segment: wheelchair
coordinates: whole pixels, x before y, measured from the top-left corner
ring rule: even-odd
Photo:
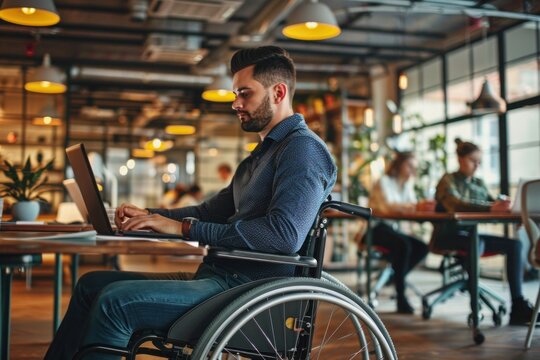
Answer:
[[[127,347],[120,348],[103,345],[92,345],[81,349],[73,359],[82,359],[91,352],[99,352],[134,359],[137,354],[146,354],[169,359],[288,359],[397,359],[397,354],[388,332],[375,312],[354,293],[332,276],[322,271],[322,265],[328,220],[323,215],[324,210],[333,209],[367,219],[371,217],[371,209],[336,201],[328,201],[322,204],[312,227],[299,253],[294,255],[280,255],[241,250],[214,248],[209,249],[208,256],[256,261],[266,263],[290,264],[296,267],[295,278],[271,278],[254,281],[229,289],[201,303],[180,317],[165,334],[150,330],[133,334]]]

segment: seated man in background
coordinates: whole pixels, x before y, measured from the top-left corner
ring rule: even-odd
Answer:
[[[466,142],[456,139],[459,168],[456,172],[444,175],[437,185],[436,192],[437,210],[451,212],[490,212],[510,212],[510,200],[495,200],[489,193],[485,183],[474,175],[481,163],[482,154],[478,146],[470,142]],[[498,236],[480,234],[480,254],[485,251],[506,255],[506,269],[512,303],[510,318],[510,325],[527,325],[532,316],[533,309],[531,305],[524,297],[522,291],[522,245],[520,241]],[[436,248],[445,249],[467,250],[470,239],[470,227],[455,228],[451,223],[435,224],[432,240]]]
[[[416,174],[417,162],[412,152],[402,152],[396,154],[385,173],[372,189],[369,200],[369,207],[381,212],[406,212],[415,211],[417,207],[421,210],[434,210],[434,202],[422,202],[418,203],[414,190],[413,178]],[[387,256],[391,262],[394,273],[394,280],[397,298],[397,312],[404,314],[414,314],[414,309],[410,304],[405,294],[405,277],[417,264],[425,258],[428,252],[428,247],[424,242],[399,230],[397,222],[383,220],[378,222],[373,229],[372,245],[380,246],[389,251]]]
[[[293,62],[283,49],[272,46],[240,50],[231,59],[231,68],[236,99],[232,105],[245,131],[258,133],[262,143],[239,165],[231,184],[201,205],[175,209],[142,209],[125,203],[116,210],[117,227],[125,230],[146,229],[173,234],[206,245],[255,250],[263,252],[288,254],[297,252],[303,244],[320,206],[329,194],[336,180],[336,167],[324,142],[309,130],[302,116],[292,111],[292,100],[295,84],[295,70]],[[70,359],[79,347],[97,343],[118,346],[126,346],[133,332],[142,329],[167,330],[177,318],[196,305],[216,294],[243,283],[263,278],[294,275],[294,266],[275,264],[260,264],[247,261],[206,258],[195,274],[177,273],[146,273],[99,271],[86,274],[79,280],[63,321],[46,355],[46,359]],[[97,354],[94,358],[105,359],[107,355]]]

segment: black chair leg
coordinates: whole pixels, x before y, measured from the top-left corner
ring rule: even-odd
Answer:
[[[10,323],[11,318],[10,316],[11,296],[12,272],[12,268],[3,266],[0,268],[1,272],[0,282],[1,300],[1,310],[0,341],[0,359],[9,359],[9,355]]]

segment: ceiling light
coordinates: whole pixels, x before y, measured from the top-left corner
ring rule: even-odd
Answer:
[[[174,142],[171,140],[162,140],[158,138],[154,138],[154,139],[147,141],[144,145],[144,149],[149,150],[161,152],[161,151],[165,151],[170,149],[174,146]]]
[[[45,54],[43,58],[43,63],[40,67],[36,68],[29,74],[25,87],[26,90],[32,92],[54,94],[59,93],[63,93],[66,91],[66,87],[63,83],[63,77],[61,72],[57,68],[50,65],[50,58],[49,54]]]
[[[399,89],[403,90],[407,89],[408,85],[408,78],[406,74],[402,73],[399,75],[398,82]]]
[[[130,158],[130,159],[127,160],[126,165],[129,170],[135,169],[134,168],[136,164],[135,160]]]
[[[155,154],[153,150],[144,149],[140,148],[135,148],[137,149],[132,149],[131,154],[134,158],[152,158],[154,155]]]
[[[57,24],[60,20],[60,16],[59,16],[55,6],[53,0],[4,0],[0,9],[0,19],[15,24],[29,26],[49,26]]]
[[[475,100],[468,104],[471,108],[471,113],[475,115],[479,115],[491,113],[502,113],[506,111],[506,103],[503,99],[496,95],[486,77],[485,76],[479,96]],[[489,20],[484,17],[480,23],[482,29],[483,45],[487,53],[487,31],[490,25]],[[467,27],[467,40],[469,37],[469,27]]]
[[[38,115],[32,119],[32,124],[40,126],[58,126],[62,125],[62,121],[57,111],[52,99],[48,99],[46,103],[40,111]]]
[[[392,129],[395,135],[396,134],[400,134],[403,130],[403,122],[402,118],[400,114],[394,114],[392,120]]]
[[[195,133],[197,129],[193,126],[189,125],[170,125],[165,128],[165,132],[168,134],[175,135],[191,135]]]
[[[283,28],[282,33],[287,37],[299,40],[308,40],[312,41],[329,39],[337,36],[342,32],[333,13],[327,5],[311,0],[307,0],[298,6],[290,15],[287,20],[287,25]]]
[[[484,80],[481,91],[477,99],[470,103],[471,110],[472,114],[479,115],[477,114],[498,113],[502,113],[506,111],[506,102],[501,98],[495,94],[490,84],[486,78]]]
[[[127,166],[123,165],[121,167],[120,165],[119,171],[120,175],[125,176],[128,174],[129,168],[128,170]]]
[[[216,77],[212,83],[206,87],[201,97],[205,100],[215,102],[231,102],[235,100],[236,96],[231,90],[232,88],[232,81],[227,75],[221,75]]]
[[[372,128],[374,124],[374,113],[372,108],[371,107],[367,107],[364,111],[364,122],[365,126]]]

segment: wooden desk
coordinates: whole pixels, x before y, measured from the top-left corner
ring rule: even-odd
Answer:
[[[55,272],[53,326],[54,334],[59,324],[61,304],[62,280],[61,259],[62,254],[139,254],[162,255],[177,255],[181,256],[194,255],[206,255],[206,249],[201,247],[195,247],[181,241],[176,242],[139,240],[110,240],[106,241],[56,240],[39,241],[31,240],[7,240],[6,237],[22,237],[29,234],[21,231],[13,232],[0,232],[0,254],[33,254],[52,253],[56,254]],[[2,273],[2,289],[4,289],[0,306],[2,317],[2,329],[0,337],[0,359],[9,359],[9,336],[11,283],[11,269],[7,266],[0,264]]]

